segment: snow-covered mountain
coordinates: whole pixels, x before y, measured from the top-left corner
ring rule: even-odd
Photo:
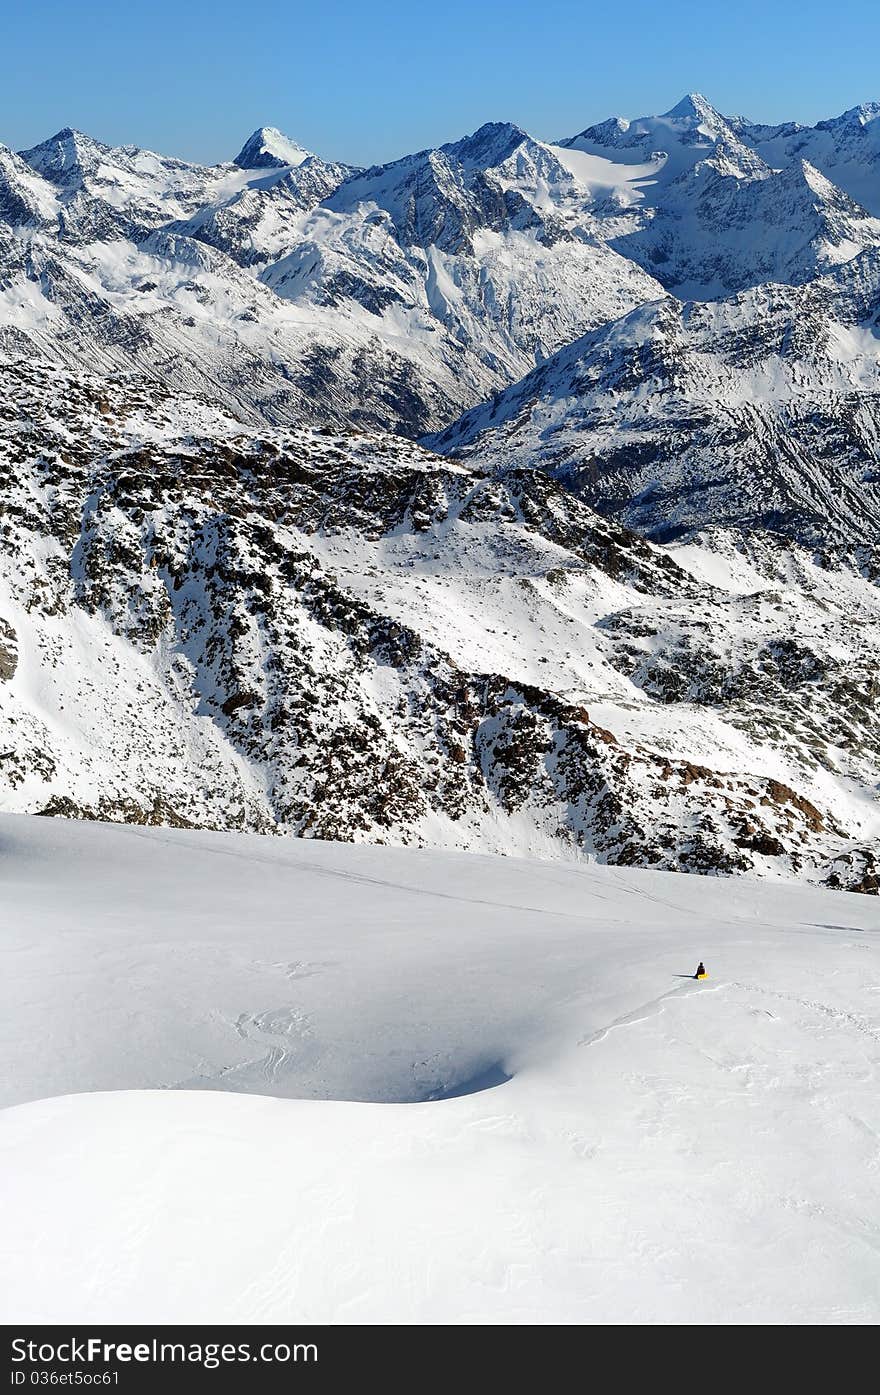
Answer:
[[[367,171],[312,154],[273,128],[259,128],[231,163],[206,168],[65,131],[19,155],[0,148],[0,445],[4,475],[0,659],[4,808],[581,857],[683,869],[797,875],[868,891],[877,889],[877,697],[871,654],[880,617],[880,220],[865,187],[876,174],[873,109],[804,132],[756,127],[692,94],[663,116],[606,122],[554,144],[506,122]]]
[[[847,111],[838,117],[821,121],[812,127],[790,122],[774,126],[753,123],[741,118],[734,118],[730,123],[742,140],[748,143],[770,166],[781,167],[802,160],[810,162],[853,199],[880,217],[880,102],[866,102]]]
[[[0,152],[0,352],[137,372],[210,394],[224,407],[257,423],[357,423],[417,434],[437,429],[516,380],[576,338],[668,291],[705,300],[771,280],[799,285],[880,243],[880,221],[835,179],[823,142],[766,159],[764,130],[720,115],[704,98],[692,94],[662,117],[606,121],[556,145],[536,139],[511,123],[489,123],[469,137],[365,171],[313,155],[272,127],[259,128],[230,164],[202,167],[130,147],[109,147],[69,129],[17,156]],[[873,168],[869,134],[860,167]]]
[[[442,450],[503,468],[538,464],[635,529],[664,540],[714,526],[782,534],[815,548],[876,548],[880,542],[880,254],[873,250],[802,286],[764,285],[711,305],[664,297],[570,345],[503,394],[471,412],[433,441]]]
[[[799,875],[867,891],[877,884],[871,841],[880,823],[871,790],[880,776],[870,643],[880,621],[877,588],[854,574],[825,573],[795,549],[718,565],[717,550],[674,555],[605,520],[541,470],[500,471],[452,463],[393,436],[296,430],[255,436],[207,401],[21,363],[7,371],[2,416],[3,526],[0,653],[4,808],[63,815],[572,856],[689,870]]]
[[[36,354],[74,367],[84,363],[101,371],[124,370],[212,395],[218,403],[254,420],[398,421],[415,410],[419,426],[449,412],[452,401],[437,373],[426,374],[416,363],[406,385],[408,360],[398,347],[381,339],[364,321],[346,325],[331,313],[316,317],[279,298],[239,263],[267,258],[254,226],[286,248],[298,239],[297,218],[346,174],[309,157],[296,167],[247,170],[232,164],[205,170],[126,149],[114,151],[65,132],[26,155],[29,161],[0,150],[0,205],[7,221],[0,223],[0,358]]]
[[[749,128],[742,122],[729,123],[700,94],[692,94],[663,116],[630,121],[615,119],[590,128],[563,143],[575,160],[583,153],[585,178],[601,178],[603,195],[596,210],[607,242],[648,270],[679,296],[709,299],[767,281],[802,282],[880,242],[880,222],[822,172],[828,162],[815,150],[819,167],[812,165],[806,147],[796,153],[793,144],[777,168],[747,138]],[[880,185],[880,157],[874,163],[874,180]]]
[[[118,231],[137,235],[191,213],[211,202],[225,201],[256,178],[266,178],[266,171],[239,167],[237,163],[203,167],[132,146],[109,147],[80,132],[66,128],[39,145],[21,152],[21,158],[57,195],[61,217],[60,235],[72,241],[85,240],[77,234],[77,212],[100,207],[116,217]]]
[[[880,107],[867,105],[813,127],[756,125],[691,94],[662,116],[611,120],[550,142],[505,121],[369,170],[311,153],[273,127],[260,127],[230,162],[204,167],[65,130],[21,154],[0,146],[0,881],[0,1162],[5,1206],[1,1298],[15,1322],[870,1322],[876,1319],[877,1076],[880,837]]]
[[[383,425],[414,435],[441,426],[582,332],[660,292],[659,283],[593,235],[583,218],[586,193],[548,148],[512,126],[488,126],[469,139],[364,173],[324,161],[271,132],[258,131],[233,164],[205,169],[129,148],[111,149],[68,131],[19,156],[2,157],[0,267],[6,305],[0,307],[0,352],[13,357],[30,352],[66,363],[135,371],[211,394],[224,406],[255,421]]]
[[[241,150],[235,158],[234,163],[244,169],[287,168],[299,166],[312,154],[274,127],[262,127],[257,129],[245,143]]]

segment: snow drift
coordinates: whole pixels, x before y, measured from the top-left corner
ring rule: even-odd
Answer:
[[[880,917],[874,900],[797,888],[479,857],[9,818],[0,819],[4,950],[2,1072],[9,1107],[0,1114],[4,1196],[2,1306],[6,1321],[162,1321],[871,1323],[879,1318],[876,1289]],[[702,956],[712,977],[699,986],[688,977]]]

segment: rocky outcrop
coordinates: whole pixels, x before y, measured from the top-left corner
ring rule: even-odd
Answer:
[[[16,670],[18,659],[18,651],[16,635],[14,630],[8,622],[0,618],[0,681],[6,681],[12,678]]]
[[[838,672],[808,630],[787,650],[767,639],[756,662],[737,658],[730,636],[759,634],[745,604],[698,582],[666,551],[603,518],[542,472],[508,471],[493,479],[388,436],[299,430],[252,435],[208,404],[114,379],[90,379],[21,364],[6,411],[0,397],[3,586],[29,617],[29,666],[41,672],[39,708],[8,683],[0,691],[3,805],[58,816],[532,852],[715,874],[775,872],[870,890],[870,868],[847,870],[859,840],[840,808],[841,781],[871,778],[867,708],[862,747],[845,767],[797,742],[793,718],[804,689],[837,691]],[[686,726],[711,707],[740,731],[756,726],[755,759],[693,758],[694,735],[672,742],[653,715],[675,701]],[[795,754],[764,769],[778,726]],[[829,613],[838,654],[847,634]],[[506,656],[507,672],[484,662],[490,653]],[[524,661],[543,681],[524,678]]]

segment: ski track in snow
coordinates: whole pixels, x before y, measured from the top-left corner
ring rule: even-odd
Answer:
[[[469,905],[478,905],[543,915],[579,919],[574,913],[554,910],[522,904],[474,898],[364,875],[360,873],[331,868],[303,859],[298,859],[296,866],[306,873],[332,878],[346,882],[388,888],[421,898],[427,896],[438,899],[454,901]],[[212,854],[243,859],[248,862],[263,862],[276,867],[277,862],[269,858],[262,858],[257,854],[240,853],[220,847],[203,847],[199,850]],[[164,841],[160,835],[139,834],[136,829],[129,829],[136,836],[150,837],[150,841]],[[608,901],[614,899],[597,892],[592,892],[596,899]]]
[[[21,1102],[0,1112],[4,1250],[0,1311],[9,1320],[649,1323],[859,1323],[880,1321],[876,1284],[880,1179],[878,904],[874,901],[785,885],[397,849],[126,828],[9,816],[0,817],[1,935],[8,973],[0,986],[0,1075]],[[713,978],[699,987],[688,977],[701,956]]]
[[[695,992],[716,991],[726,985],[714,985],[693,990],[689,993],[683,984],[664,993],[635,1009],[617,1018],[605,1026],[580,1039],[577,1044],[581,1047],[590,1046],[606,1039],[610,1033],[626,1026],[639,1024],[658,1014],[662,1013],[667,1002],[671,999],[681,999],[691,996]]]
[[[849,1027],[870,1037],[880,1043],[880,1028],[873,1026],[857,1014],[847,1012],[824,1003],[750,983],[733,982],[730,986],[749,992],[772,997],[786,1002],[790,1002],[831,1019],[836,1023]]]

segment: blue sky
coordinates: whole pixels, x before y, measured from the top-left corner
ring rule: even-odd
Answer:
[[[633,116],[667,110],[688,90],[701,90],[719,109],[769,121],[791,118],[811,122],[866,100],[880,100],[880,7],[875,0],[731,0],[719,7],[710,0],[625,0],[621,3],[562,0],[467,0],[404,4],[400,0],[234,3],[224,0],[152,0],[147,4],[35,0],[6,7],[3,25],[3,83],[0,89],[0,141],[21,149],[70,124],[110,143],[135,143],[206,163],[232,157],[256,125],[272,124],[327,157],[367,164],[456,138],[491,118],[513,120],[542,138],[558,138],[612,114]]]

